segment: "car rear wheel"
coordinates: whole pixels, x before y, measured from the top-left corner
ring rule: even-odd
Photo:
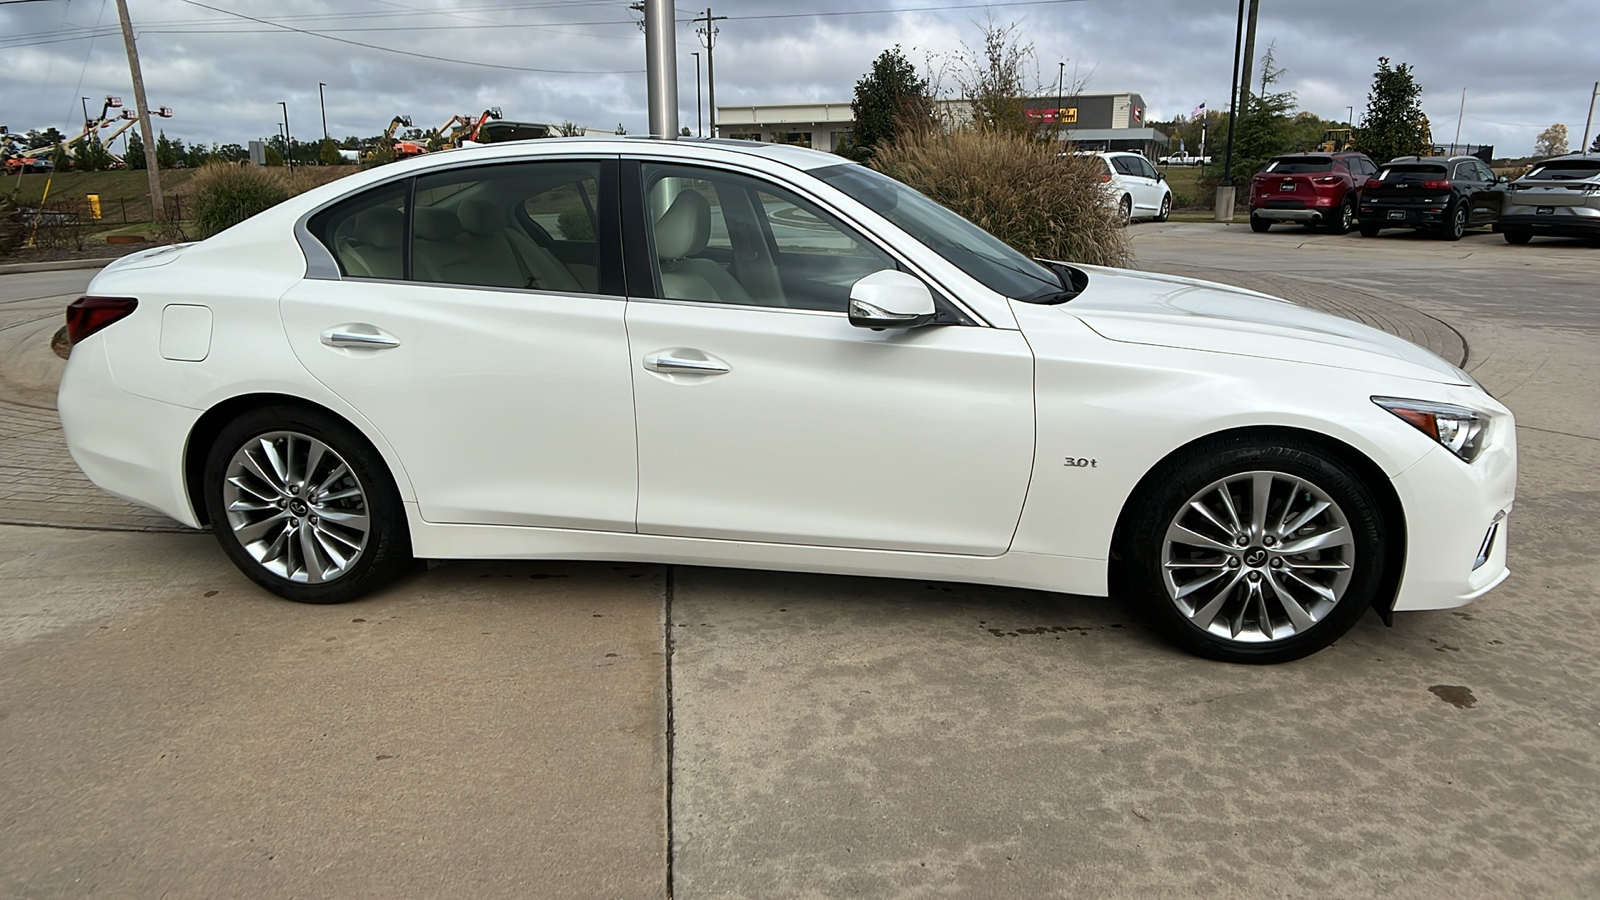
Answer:
[[[1127,226],[1132,220],[1133,203],[1130,195],[1124,195],[1120,202],[1119,209],[1119,220],[1123,226]]]
[[[1370,238],[1378,236],[1381,230],[1380,226],[1376,225],[1360,224],[1359,229],[1361,236]]]
[[[1466,206],[1458,203],[1447,215],[1447,221],[1439,233],[1439,237],[1448,241],[1457,241],[1462,238],[1467,228],[1468,214]]]
[[[1347,632],[1375,599],[1385,562],[1385,523],[1376,497],[1351,467],[1316,445],[1300,440],[1224,439],[1201,444],[1169,462],[1133,501],[1134,516],[1119,534],[1120,578],[1162,631],[1183,648],[1209,658],[1242,663],[1273,663],[1296,659],[1323,648]]]
[[[269,407],[246,413],[223,428],[208,454],[204,478],[204,498],[214,534],[228,557],[254,582],[283,598],[308,603],[335,603],[354,599],[385,584],[411,560],[408,532],[401,500],[383,461],[375,449],[349,425],[325,413],[294,407]]]
[[[1529,229],[1508,229],[1504,231],[1504,237],[1507,242],[1514,245],[1522,245],[1527,244],[1531,241],[1532,233]]]
[[[1269,231],[1272,223],[1269,221],[1254,215],[1250,215],[1250,226],[1253,232],[1262,233]]]
[[[1329,233],[1337,235],[1347,234],[1355,225],[1356,216],[1353,204],[1347,201],[1341,205],[1336,219],[1330,223],[1327,229]]]

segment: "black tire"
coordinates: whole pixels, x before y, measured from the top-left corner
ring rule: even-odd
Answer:
[[[1468,212],[1464,203],[1459,202],[1447,211],[1447,220],[1437,233],[1440,239],[1448,241],[1459,241],[1463,236],[1467,227]]]
[[[353,600],[383,586],[412,561],[404,507],[389,470],[376,449],[354,428],[330,414],[297,406],[272,406],[246,412],[223,428],[207,453],[202,494],[213,532],[225,553],[246,576],[273,594],[297,602],[325,604]],[[248,444],[256,462],[263,460],[263,440],[282,458],[295,459],[295,449],[322,445],[317,464],[307,456],[302,465],[316,471],[295,473],[292,461],[280,487],[236,469]],[[247,486],[229,480],[230,470],[249,479]],[[247,543],[234,528],[258,539]],[[366,526],[364,534],[359,534],[352,521]],[[341,461],[348,474],[338,474]],[[264,562],[256,554],[274,557]]]
[[[1360,224],[1359,231],[1362,237],[1370,238],[1378,236],[1381,230],[1380,226],[1372,224]]]
[[[1198,655],[1227,662],[1261,664],[1291,661],[1322,649],[1349,631],[1373,602],[1383,583],[1387,526],[1378,499],[1350,465],[1315,444],[1297,437],[1274,441],[1222,437],[1187,448],[1150,475],[1129,503],[1129,513],[1118,533],[1115,580],[1173,642]],[[1192,511],[1191,502],[1205,502],[1224,521],[1219,489],[1239,498],[1237,517],[1250,524],[1251,489],[1264,474],[1269,488],[1262,529],[1241,548],[1238,535],[1215,542],[1226,550],[1168,541],[1169,529],[1180,523],[1195,530],[1213,528]],[[1277,539],[1269,538],[1271,521],[1288,507],[1298,514],[1323,498],[1333,505]],[[1291,540],[1304,544],[1308,534],[1337,533],[1346,527],[1351,541],[1329,549],[1287,554]],[[1335,595],[1330,603],[1298,576],[1303,573]],[[1167,567],[1168,561],[1195,562],[1195,566]],[[1289,615],[1290,602],[1297,603],[1301,619]],[[1228,582],[1223,589],[1208,591],[1212,583]],[[1347,564],[1346,569],[1329,566],[1335,560]]]
[[[1356,221],[1356,216],[1353,204],[1348,200],[1340,206],[1338,217],[1327,225],[1326,229],[1328,233],[1336,235],[1345,235],[1355,227]]]
[[[1166,222],[1170,218],[1172,201],[1170,194],[1164,195],[1157,215],[1154,221],[1159,222]]]
[[[1273,223],[1254,215],[1250,215],[1250,226],[1253,232],[1262,233],[1268,232]]]
[[[1515,245],[1524,245],[1529,243],[1533,236],[1531,230],[1525,229],[1507,229],[1502,232],[1507,243]]]
[[[1133,203],[1130,195],[1124,195],[1119,204],[1119,215],[1121,225],[1125,227],[1131,223],[1132,219]]]

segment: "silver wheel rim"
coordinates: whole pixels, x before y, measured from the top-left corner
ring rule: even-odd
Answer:
[[[1163,544],[1163,578],[1170,600],[1193,625],[1214,636],[1239,643],[1266,643],[1300,635],[1324,619],[1340,602],[1351,580],[1356,551],[1348,519],[1326,492],[1304,479],[1278,472],[1252,471],[1221,478],[1194,494],[1171,521]]]
[[[370,534],[369,509],[363,486],[343,458],[323,442],[296,432],[278,431],[258,435],[241,446],[228,463],[221,495],[229,526],[240,545],[262,568],[294,583],[322,584],[347,574],[362,555]]]
[[[1355,217],[1353,207],[1347,204],[1342,207],[1341,214],[1341,223],[1343,231],[1349,231],[1353,225]]]
[[[1163,198],[1163,200],[1160,212],[1160,216],[1164,219],[1170,214],[1171,202],[1170,195]]]
[[[1120,213],[1122,218],[1123,224],[1127,224],[1131,221],[1132,209],[1132,203],[1130,197],[1124,197],[1120,206]]]

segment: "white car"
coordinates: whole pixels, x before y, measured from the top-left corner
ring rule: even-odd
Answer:
[[[1215,658],[1263,663],[1303,656],[1333,641],[1365,613],[1457,607],[1506,578],[1506,523],[1517,475],[1512,415],[1456,367],[1399,338],[1260,294],[1179,278],[1031,260],[902,184],[825,152],[742,142],[582,138],[484,146],[398,162],[309,191],[204,242],[143,252],[109,265],[67,313],[73,346],[58,403],[73,458],[101,487],[195,527],[210,524],[225,553],[257,584],[293,601],[342,602],[378,588],[416,557],[634,560],[976,582],[1099,596],[1116,584],[1184,647]]]
[[[1100,158],[1105,167],[1101,182],[1111,184],[1110,200],[1124,224],[1136,219],[1150,219],[1163,223],[1169,218],[1172,206],[1172,191],[1163,174],[1158,172],[1144,156],[1131,152],[1088,152],[1083,153]]]

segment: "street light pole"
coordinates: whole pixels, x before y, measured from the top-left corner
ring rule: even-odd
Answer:
[[[319,82],[319,106],[321,113],[324,141],[328,141],[329,137],[326,120],[325,104],[324,93],[325,83]]]
[[[696,130],[696,137],[704,137],[702,117],[700,55],[699,51],[690,53],[695,58],[696,80],[696,117],[697,121]]]
[[[287,110],[286,101],[280,101],[279,104],[282,108],[286,150],[285,158],[287,166],[291,171],[293,167],[292,154],[292,137],[290,136],[289,121],[287,114]]]
[[[1062,128],[1063,124],[1061,111],[1063,100],[1064,66],[1064,60],[1058,63],[1058,84],[1057,103],[1055,116],[1057,135],[1058,139],[1063,137]]]
[[[1596,82],[1591,95],[1591,101],[1585,127],[1583,138],[1579,148],[1579,153],[1586,154],[1590,153],[1589,143],[1590,129],[1591,129],[1594,112],[1596,95],[1600,95],[1600,82]]]

